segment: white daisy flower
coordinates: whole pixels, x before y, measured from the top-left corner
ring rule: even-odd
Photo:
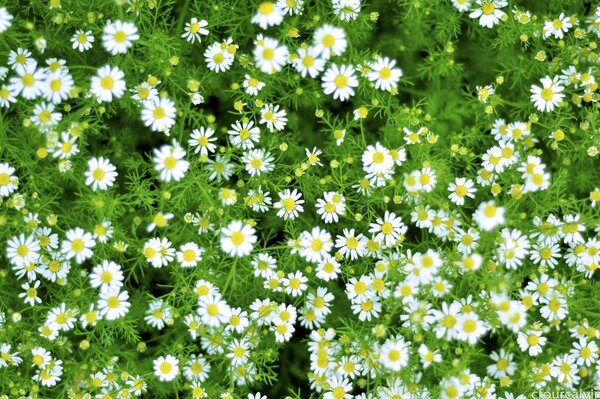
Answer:
[[[264,37],[259,33],[255,42],[254,57],[258,68],[263,72],[268,74],[272,74],[280,71],[285,64],[287,63],[289,54],[288,48],[284,45],[279,45],[279,42],[275,39],[268,37]]]
[[[327,24],[325,24],[314,32],[313,38],[315,43],[315,47],[319,52],[323,59],[327,60],[333,56],[338,56],[344,53],[348,45],[345,33],[343,29]]]
[[[128,291],[123,291],[119,292],[119,288],[109,288],[111,289],[101,290],[98,305],[99,315],[107,320],[114,320],[122,317],[128,312],[130,305]]]
[[[274,204],[275,209],[278,209],[277,216],[282,218],[285,220],[292,219],[292,220],[298,217],[299,213],[305,211],[302,205],[305,201],[302,199],[302,195],[299,191],[295,189],[292,192],[290,189],[286,189],[284,192],[278,193],[280,200]]]
[[[551,78],[548,75],[540,80],[542,87],[535,85],[531,85],[531,100],[539,111],[544,112],[549,112],[555,109],[564,98],[564,93],[562,93],[564,89],[558,82],[558,77]]]
[[[386,368],[393,371],[399,371],[407,365],[409,360],[409,355],[408,346],[402,337],[388,338],[381,347],[380,352],[379,362]]]
[[[208,29],[204,29],[208,26],[208,22],[205,20],[200,20],[194,16],[190,21],[185,23],[184,33],[180,36],[185,39],[189,42],[193,44],[197,40],[200,44],[201,40],[201,35],[207,36],[209,33]]]
[[[495,25],[498,24],[501,19],[506,16],[506,13],[499,9],[507,6],[508,2],[504,0],[476,0],[477,8],[469,14],[469,18],[479,18],[479,24],[484,27],[491,28]]]
[[[287,112],[283,109],[279,110],[279,105],[266,104],[261,110],[261,118],[259,121],[260,124],[266,124],[270,132],[273,133],[274,130],[280,131],[284,129],[288,121],[287,116]]]
[[[55,104],[58,104],[63,101],[69,99],[71,91],[74,87],[74,81],[67,68],[62,68],[54,72],[48,74],[43,84],[42,95],[45,99]]]
[[[18,188],[19,182],[18,176],[14,176],[15,168],[11,167],[8,163],[0,163],[0,197],[7,197],[13,193]]]
[[[208,67],[212,71],[217,73],[221,72],[226,71],[230,68],[233,63],[234,59],[234,55],[229,51],[227,46],[222,43],[215,42],[206,49],[204,53],[204,57]]]
[[[325,72],[322,78],[322,87],[326,95],[333,94],[333,98],[341,101],[345,101],[355,95],[354,87],[355,89],[358,85],[358,81],[356,77],[354,67],[350,65],[342,65],[338,67],[336,64],[332,64]]]
[[[503,207],[498,207],[494,201],[489,201],[481,203],[473,215],[473,219],[478,225],[481,230],[490,231],[496,227],[505,223],[505,211]]]
[[[120,289],[123,285],[123,281],[124,277],[121,266],[112,261],[105,260],[100,264],[95,266],[92,271],[89,277],[91,286],[95,288],[98,288],[102,291],[113,289]]]
[[[164,145],[158,149],[154,149],[154,158],[155,170],[160,173],[160,179],[166,182],[181,180],[185,175],[189,167],[189,162],[183,159],[186,154],[184,149],[179,144],[176,140],[172,140],[172,145]]]
[[[301,48],[297,51],[297,57],[294,57],[292,62],[295,69],[299,72],[302,77],[310,76],[311,78],[315,78],[324,70],[325,60],[320,57],[321,51],[312,45],[311,47]]]
[[[148,101],[144,102],[144,107],[142,111],[142,120],[147,127],[151,128],[152,131],[161,132],[165,133],[168,137],[170,134],[170,129],[175,123],[176,110],[175,103],[168,98],[164,97],[153,101]]]
[[[329,257],[329,253],[333,247],[333,241],[330,233],[318,227],[313,227],[311,231],[303,231],[300,236],[300,245],[302,248],[300,255],[305,258],[307,262],[316,263],[320,262],[323,259]]]
[[[265,83],[258,80],[258,79],[247,74],[245,74],[245,79],[242,83],[243,86],[247,94],[254,96],[257,96],[259,91],[263,88],[265,87]]]
[[[103,47],[112,55],[125,54],[129,48],[134,44],[132,43],[140,38],[137,28],[133,23],[118,20],[113,23],[109,20],[103,30]]]
[[[93,256],[92,248],[95,248],[96,243],[91,234],[85,231],[81,228],[77,227],[77,228],[66,231],[66,238],[62,241],[61,248],[61,252],[69,259],[75,258],[76,262],[80,264]]]
[[[270,1],[265,1],[259,5],[257,12],[252,19],[252,23],[259,25],[262,29],[266,29],[270,26],[275,26],[280,24],[283,20],[283,13],[277,4]]]
[[[73,49],[77,49],[81,52],[87,51],[91,48],[94,41],[94,36],[92,35],[92,31],[77,30],[71,39]]]
[[[200,155],[206,157],[210,153],[214,153],[217,147],[214,143],[217,139],[214,135],[215,131],[210,128],[206,128],[202,126],[200,129],[194,129],[188,142],[191,147],[194,147],[194,151],[196,154],[200,153]]]
[[[31,100],[41,95],[46,77],[46,73],[43,68],[37,68],[37,64],[36,61],[26,64],[21,72],[17,71],[17,76],[10,77],[9,86],[9,91],[15,95],[21,94],[24,99]]]
[[[220,241],[221,249],[227,254],[231,256],[243,257],[250,254],[257,240],[256,231],[250,224],[244,224],[240,221],[233,221],[221,229],[221,237]]]
[[[2,33],[9,29],[12,24],[12,21],[13,17],[8,11],[6,7],[0,7],[0,33]]]
[[[7,243],[7,250],[6,255],[10,262],[15,266],[20,267],[37,262],[39,258],[39,253],[40,249],[39,242],[33,235],[25,236],[23,233],[18,236],[12,237]]]
[[[179,371],[179,360],[170,354],[166,356],[161,356],[153,361],[154,374],[160,381],[164,381],[168,382],[172,381],[177,378]]]
[[[177,259],[181,266],[187,268],[194,267],[202,260],[202,256],[205,251],[204,249],[199,247],[196,243],[190,242],[182,245],[177,253]]]
[[[399,68],[395,68],[396,64],[396,60],[391,60],[386,57],[381,57],[371,65],[370,64],[371,70],[367,75],[369,80],[375,83],[375,88],[381,90],[390,91],[397,86],[399,79],[403,76],[402,72]]]
[[[260,138],[260,130],[258,126],[254,126],[254,122],[251,120],[243,120],[241,121],[236,121],[227,132],[231,143],[234,146],[245,150],[254,148],[254,144],[259,142]]]
[[[92,77],[91,82],[90,92],[97,97],[98,102],[111,102],[115,98],[121,98],[125,92],[126,86],[124,78],[125,76],[123,71],[117,67],[113,67],[106,65],[99,68],[97,72],[96,76]]]
[[[88,161],[88,169],[84,174],[86,181],[86,185],[90,186],[94,191],[99,190],[105,190],[114,185],[115,180],[117,176],[116,168],[109,160],[102,157],[96,158],[94,157]]]
[[[209,295],[204,297],[199,301],[198,308],[198,314],[205,325],[212,327],[217,327],[228,322],[231,312],[229,305],[218,295]]]
[[[572,26],[571,19],[570,17],[565,16],[565,14],[561,13],[558,18],[550,21],[545,21],[544,26],[542,30],[543,38],[546,39],[551,36],[554,36],[555,39],[561,39],[564,37],[564,33],[567,33]]]

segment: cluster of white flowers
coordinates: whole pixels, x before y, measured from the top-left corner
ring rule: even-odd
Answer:
[[[4,247],[9,268],[0,275],[21,291],[0,308],[0,366],[50,389],[65,378],[69,397],[139,397],[156,387],[186,390],[193,397],[267,399],[260,393],[247,393],[273,377],[272,363],[282,345],[305,345],[308,386],[324,399],[461,398],[519,398],[520,390],[600,388],[598,315],[585,309],[586,295],[594,295],[600,254],[600,225],[596,216],[600,190],[596,184],[587,199],[566,195],[568,158],[560,166],[548,152],[580,131],[593,131],[585,142],[597,141],[598,69],[578,60],[595,52],[595,42],[561,68],[559,58],[531,72],[540,84],[525,83],[523,103],[504,100],[504,78],[478,84],[468,97],[477,113],[475,131],[443,135],[439,121],[416,105],[389,115],[402,90],[404,62],[374,52],[366,58],[353,29],[366,21],[361,0],[331,0],[327,18],[313,18],[301,44],[295,24],[312,4],[303,0],[263,1],[245,22],[260,33],[247,40],[214,37],[223,30],[198,17],[187,19],[185,6],[174,40],[191,52],[211,41],[199,54],[204,72],[215,79],[230,78],[235,110],[218,121],[208,107],[199,113],[192,107],[205,102],[199,80],[189,79],[186,92],[172,76],[180,58],[173,55],[161,79],[130,63],[149,47],[142,24],[134,22],[139,1],[129,0],[128,21],[105,19],[81,26],[66,43],[73,57],[36,60],[26,47],[9,48],[6,67],[0,67],[0,107],[3,118],[25,103],[22,126],[35,132],[36,160],[53,159],[60,174],[49,182],[38,178],[31,159],[0,161],[0,225],[7,238]],[[510,21],[505,0],[452,0],[446,6],[482,31],[502,23],[532,27],[529,33],[553,49],[566,47],[563,41],[600,33],[600,6],[585,22],[561,12],[557,17],[540,19],[515,7]],[[312,137],[298,137],[291,132],[311,123],[292,101],[280,102],[269,92],[287,78],[296,82],[296,98],[312,86],[310,96],[338,107],[333,113],[314,107],[319,132]],[[118,149],[119,133],[103,135],[105,117],[132,110],[150,153],[131,158]],[[139,365],[133,356],[103,356],[99,363],[79,369],[75,341],[80,349],[136,343],[138,355],[150,351]],[[13,26],[13,15],[0,6],[0,36]],[[34,314],[23,338],[12,332],[25,315]],[[98,51],[101,62],[83,66],[71,61]],[[35,39],[38,54],[53,50],[43,38]],[[569,109],[586,111],[575,124],[564,111]],[[10,335],[3,335],[7,313],[11,315]],[[380,134],[373,130],[379,119],[386,120]],[[90,214],[73,215],[84,203]],[[504,109],[511,117],[489,116]],[[61,8],[60,1],[51,1],[50,9]],[[586,157],[598,155],[590,145]],[[353,112],[339,102],[352,102]],[[547,59],[540,51],[535,62]]]

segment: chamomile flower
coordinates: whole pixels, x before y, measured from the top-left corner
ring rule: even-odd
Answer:
[[[189,146],[194,147],[194,152],[203,156],[208,156],[209,153],[214,153],[217,146],[213,143],[218,139],[214,135],[215,131],[210,128],[206,128],[202,126],[200,129],[194,129],[188,142]]]
[[[305,202],[302,198],[302,194],[296,189],[292,191],[289,189],[287,189],[282,192],[278,193],[279,201],[275,202],[274,207],[277,211],[277,216],[282,218],[285,220],[294,219],[298,217],[299,213],[304,211],[304,207],[301,205]]]
[[[176,379],[179,373],[179,360],[175,357],[171,355],[161,356],[154,360],[153,363],[154,375],[161,381],[168,382],[172,381]]]
[[[477,313],[473,312],[469,313],[463,314],[457,318],[456,327],[455,325],[457,339],[467,342],[472,345],[476,344],[477,340],[483,336],[487,332],[488,328],[486,323],[480,319]]]
[[[93,256],[92,248],[95,248],[96,243],[90,232],[86,232],[81,228],[77,227],[77,228],[66,231],[66,238],[62,241],[61,248],[61,252],[69,259],[75,258],[75,261],[80,264]]]
[[[381,347],[380,352],[381,354],[379,360],[382,365],[386,368],[393,371],[399,371],[407,365],[409,360],[409,355],[408,346],[402,337],[388,338]]]
[[[499,9],[507,6],[508,2],[504,0],[476,0],[476,9],[469,14],[470,18],[479,18],[479,24],[484,27],[491,28],[495,25],[498,24],[501,19],[506,16],[506,13]]]
[[[74,88],[74,81],[67,68],[61,68],[54,72],[52,72],[47,75],[43,85],[42,96],[47,100],[55,104],[58,104],[70,97],[71,90]]]
[[[10,108],[11,104],[17,101],[16,97],[18,94],[15,87],[12,87],[4,85],[0,85],[0,108]]]
[[[302,248],[300,255],[304,257],[307,262],[316,263],[327,257],[333,246],[331,234],[324,230],[318,227],[314,227],[309,231],[302,231],[300,238],[300,244]]]
[[[209,34],[209,30],[204,28],[208,27],[208,22],[205,20],[200,20],[194,16],[190,21],[185,23],[184,33],[180,36],[188,41],[188,42],[193,43],[197,40],[200,44],[201,40],[201,37]]]
[[[258,35],[255,45],[256,46],[253,52],[257,67],[263,72],[269,74],[273,74],[280,71],[287,62],[289,54],[288,48],[284,45],[280,45],[277,40],[269,37],[263,37],[262,35]]]
[[[567,33],[572,26],[571,18],[566,16],[562,12],[556,19],[552,20],[548,20],[544,22],[544,26],[542,31],[544,40],[553,35],[555,39],[561,39],[564,37],[564,33]]]
[[[0,197],[7,197],[13,193],[18,188],[19,182],[18,176],[14,176],[15,168],[10,166],[8,163],[0,163]]]
[[[254,96],[257,96],[259,91],[263,89],[264,88],[266,84],[255,77],[251,76],[252,75],[245,74],[244,80],[242,84],[247,94]]]
[[[21,69],[17,71],[17,75],[10,78],[8,87],[9,93],[14,93],[13,95],[15,96],[20,94],[24,99],[29,100],[34,99],[42,94],[44,88],[44,84],[47,75],[43,69],[37,67],[37,63],[34,61],[27,64]]]
[[[272,134],[274,130],[279,131],[284,129],[288,121],[287,117],[287,113],[284,108],[280,110],[280,106],[278,105],[267,104],[260,111],[261,115],[261,119],[259,121],[260,124],[265,124]]]
[[[569,354],[557,356],[552,363],[551,368],[550,375],[555,378],[561,384],[562,384],[568,388],[572,388],[574,385],[578,384],[581,378],[579,374],[579,368],[576,363],[575,357]]]
[[[32,285],[28,282],[24,283],[21,287],[24,291],[18,295],[20,299],[23,298],[24,302],[30,306],[34,306],[37,304],[42,303],[41,299],[38,295],[38,289],[40,285],[40,281],[38,280]]]
[[[319,28],[314,33],[313,38],[315,43],[315,47],[323,59],[327,60],[333,56],[338,56],[344,53],[348,44],[345,33],[343,29],[327,24]]]
[[[71,37],[72,48],[82,52],[86,51],[92,48],[92,44],[95,40],[93,34],[92,36],[92,31],[87,31],[79,30]]]
[[[474,198],[475,191],[477,191],[472,180],[463,177],[454,179],[456,180],[448,185],[448,189],[451,193],[448,197],[452,202],[460,206],[464,205],[465,197]]]
[[[335,280],[341,271],[341,266],[339,262],[333,257],[326,257],[319,262],[316,268],[316,277],[324,281]]]
[[[95,266],[92,270],[92,273],[89,275],[91,287],[98,288],[102,291],[113,289],[120,289],[123,285],[123,281],[124,277],[121,266],[112,261],[105,260],[100,264]]]
[[[112,55],[125,54],[129,48],[134,44],[132,43],[140,38],[137,28],[133,23],[117,20],[114,22],[108,21],[103,30],[103,34],[102,38],[103,42],[103,47]]]
[[[338,99],[341,101],[345,101],[356,94],[354,90],[358,85],[358,81],[355,74],[355,68],[351,65],[340,65],[332,64],[325,72],[322,78],[322,86],[325,94],[329,95],[332,94],[334,99]]]
[[[244,153],[242,157],[242,161],[245,165],[245,170],[252,176],[256,176],[273,171],[275,167],[273,163],[274,159],[269,152],[261,149],[252,149]]]
[[[371,65],[370,64],[371,70],[367,75],[368,79],[374,83],[376,89],[387,91],[392,91],[392,89],[396,87],[399,80],[402,76],[402,71],[398,68],[396,68],[396,61],[385,57],[381,57]]]
[[[102,157],[97,158],[93,158],[88,161],[88,169],[84,174],[86,179],[85,183],[95,191],[98,190],[105,190],[114,185],[115,180],[117,176],[116,168],[109,160]]]
[[[212,71],[218,73],[226,71],[230,68],[233,63],[234,59],[234,55],[228,50],[227,45],[223,45],[223,43],[215,42],[206,49],[204,53],[204,57],[208,67]]]
[[[532,330],[527,330],[529,331],[520,332],[517,337],[517,343],[522,351],[527,351],[530,356],[536,356],[542,353],[542,348],[546,343],[547,339],[542,336],[542,331]]]
[[[172,140],[172,145],[165,145],[153,151],[154,155],[153,159],[155,166],[155,170],[160,173],[160,179],[166,182],[181,180],[185,175],[189,167],[189,162],[184,159],[186,154],[184,149],[179,144],[176,140]]]
[[[540,80],[542,87],[535,85],[531,85],[531,93],[530,99],[538,110],[542,112],[549,112],[554,110],[564,98],[564,93],[562,93],[564,89],[558,82],[558,77],[551,78],[547,76]]]
[[[237,257],[242,257],[250,254],[257,240],[256,231],[251,225],[245,224],[241,221],[233,221],[221,229],[221,236],[220,243],[222,251],[230,256]]]
[[[158,90],[147,82],[143,82],[129,91],[133,94],[131,98],[142,103],[143,104],[147,102],[154,102],[159,99],[159,95]]]
[[[343,21],[351,21],[356,19],[361,10],[361,0],[332,0],[332,4],[335,14]]]
[[[363,153],[362,156],[363,170],[367,173],[373,173],[386,174],[391,172],[394,165],[394,160],[389,150],[378,142],[374,145],[369,145]]]
[[[100,296],[98,303],[99,315],[107,320],[114,320],[123,317],[128,311],[131,304],[128,300],[129,299],[129,295],[127,291],[119,291],[119,288],[110,288],[100,292]]]
[[[172,310],[170,306],[162,300],[158,299],[160,300],[155,300],[150,303],[144,319],[149,325],[159,330],[161,330],[165,327],[166,323],[170,323],[172,320]]]
[[[144,107],[142,111],[142,120],[147,127],[151,128],[152,131],[161,132],[165,133],[168,137],[170,134],[170,129],[175,123],[176,110],[175,103],[168,98],[164,97],[153,101],[148,101],[144,102]]]
[[[474,221],[476,222],[481,230],[490,231],[496,227],[505,223],[505,211],[503,207],[498,207],[494,201],[488,201],[486,202],[482,202],[478,207],[473,216]]]
[[[144,244],[142,252],[147,261],[152,264],[153,267],[160,268],[168,265],[175,258],[175,250],[172,246],[172,243],[166,238],[152,238]]]
[[[364,256],[368,239],[362,234],[355,234],[354,229],[349,229],[343,228],[343,235],[338,235],[336,239],[335,245],[339,250],[340,254],[346,258],[351,260],[355,260]]]
[[[202,260],[202,256],[205,251],[204,249],[199,247],[196,243],[190,242],[181,246],[179,251],[177,253],[177,259],[181,266],[187,268],[197,266],[198,262]]]
[[[321,198],[317,199],[316,208],[317,212],[325,223],[334,223],[339,221],[339,216],[344,214],[346,210],[345,197],[337,192],[324,192],[322,200]]]
[[[198,310],[198,314],[200,317],[203,324],[212,327],[217,327],[228,322],[231,311],[229,305],[218,295],[210,295],[203,298],[199,303]]]
[[[184,367],[183,371],[186,378],[191,381],[203,382],[207,379],[211,369],[210,363],[201,355],[192,354]]]
[[[91,82],[90,92],[97,97],[98,102],[110,102],[123,96],[126,88],[126,84],[124,79],[125,75],[121,69],[117,67],[113,67],[106,65],[97,70],[96,75],[92,77]]]
[[[297,57],[294,57],[292,61],[294,68],[299,72],[302,77],[310,76],[311,78],[315,78],[324,70],[325,60],[320,57],[320,50],[312,45],[311,47],[301,48],[297,50]]]
[[[230,141],[233,146],[246,150],[254,148],[255,144],[259,142],[260,138],[260,129],[256,126],[252,120],[244,120],[240,121],[236,121],[227,132],[229,136]]]
[[[283,13],[278,4],[270,1],[265,1],[260,4],[256,13],[252,19],[252,23],[259,25],[262,29],[266,29],[270,26],[275,26],[280,24],[283,20]]]
[[[4,32],[10,28],[12,24],[13,15],[9,13],[6,7],[0,7],[0,33]]]
[[[393,212],[385,211],[384,218],[377,218],[376,222],[370,224],[369,232],[373,234],[375,241],[387,247],[394,247],[398,241],[406,232],[407,228],[402,221],[402,219]]]
[[[277,5],[281,10],[284,15],[302,15],[302,10],[305,0],[278,0]]]

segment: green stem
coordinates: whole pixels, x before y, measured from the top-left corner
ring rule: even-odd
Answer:
[[[190,3],[190,0],[185,0],[185,2],[182,7],[180,16],[179,16],[176,28],[176,32],[179,36],[181,33],[183,26],[185,16]]]

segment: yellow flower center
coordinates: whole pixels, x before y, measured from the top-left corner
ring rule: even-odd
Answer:
[[[339,74],[335,79],[335,84],[337,88],[345,88],[348,84],[348,79],[345,75]]]
[[[550,88],[544,88],[541,92],[541,98],[546,101],[551,101],[554,95],[553,90]]]
[[[231,240],[232,242],[235,246],[239,246],[245,241],[245,237],[243,233],[239,231],[236,231],[238,232],[234,232],[231,236]]]
[[[122,43],[126,41],[127,40],[127,36],[125,32],[123,31],[117,31],[113,36],[114,41],[117,43]]]
[[[113,88],[114,84],[115,83],[113,78],[109,76],[106,76],[101,79],[101,87],[106,90],[109,90]]]
[[[75,239],[72,243],[72,250],[75,252],[81,252],[84,248],[84,242],[80,239]]]
[[[484,4],[483,2],[481,9],[484,15],[490,15],[494,13],[495,9],[494,3],[492,2],[485,2]]]

